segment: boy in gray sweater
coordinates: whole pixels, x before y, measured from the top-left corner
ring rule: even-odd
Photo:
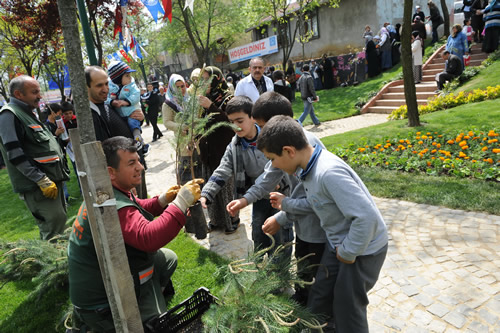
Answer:
[[[263,172],[265,166],[268,161],[264,154],[256,148],[256,140],[261,128],[254,121],[251,116],[251,112],[253,105],[252,101],[246,96],[236,96],[226,105],[226,113],[230,122],[238,127],[232,140],[227,147],[219,165],[203,188],[200,201],[204,208],[213,200],[215,196],[231,177],[234,176],[234,197],[239,199]],[[278,211],[271,206],[268,198],[254,201],[252,209],[252,237],[255,249],[261,249],[269,247],[272,244],[270,238],[266,236],[262,230],[262,226],[267,218],[275,214]],[[275,235],[276,246],[282,244],[281,234]],[[270,254],[275,251],[271,250],[268,253]]]
[[[312,287],[309,295],[308,306],[313,313],[322,314],[333,324],[337,333],[368,332],[368,326],[366,310],[368,303],[367,293],[376,283],[387,252],[388,237],[386,225],[369,192],[357,174],[340,158],[318,146],[314,147],[309,144],[299,124],[289,117],[276,116],[270,119],[259,135],[257,146],[272,161],[272,165],[290,174],[297,173],[304,188],[308,200],[319,219],[327,237],[327,247],[324,252],[321,261],[322,268],[318,270],[315,283]],[[284,204],[281,197],[274,200],[274,205]]]
[[[254,185],[248,189],[241,199],[234,200],[228,204],[228,211],[233,215],[248,204],[260,199],[270,197],[272,204],[278,196],[286,197],[282,193],[276,192],[275,188],[281,184],[288,186],[290,195],[283,200],[281,205],[274,205],[280,211],[267,219],[263,226],[263,232],[274,235],[280,231],[285,242],[292,241],[294,237],[292,226],[295,226],[295,256],[298,260],[308,255],[308,258],[298,264],[298,274],[300,279],[304,281],[312,281],[317,271],[323,253],[326,240],[325,233],[320,225],[319,219],[313,211],[307,199],[304,188],[296,176],[289,176],[280,169],[273,167],[270,160],[266,165],[264,172],[256,181]],[[293,112],[291,104],[287,98],[275,92],[266,92],[259,97],[252,109],[252,117],[261,128],[273,117],[279,115],[293,117]],[[307,302],[309,287],[302,287],[296,284],[294,299],[301,304],[305,306]],[[313,146],[324,147],[323,143],[311,133],[303,129],[305,135],[309,143]]]

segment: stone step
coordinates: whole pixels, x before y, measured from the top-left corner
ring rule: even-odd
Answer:
[[[432,69],[427,69],[423,71],[423,75],[425,76],[426,75],[435,75],[443,71],[443,69],[441,68],[436,68]]]
[[[427,82],[419,84],[416,85],[416,89],[417,93],[420,92],[432,92],[436,90],[437,88],[437,83],[434,81],[430,82]],[[392,93],[404,92],[404,85],[397,85],[399,86],[394,86],[389,88],[389,92]]]
[[[404,105],[406,105],[406,100],[404,99],[381,99],[376,101],[375,106],[394,106],[398,107]],[[425,99],[417,99],[417,104],[419,105],[423,105],[427,104],[427,100]]]
[[[423,75],[422,80],[422,81],[427,82],[431,81],[435,81],[435,75]]]
[[[433,63],[426,66],[425,70],[432,69],[441,69],[441,71],[443,71],[445,67],[445,66],[444,62],[441,62],[437,63]],[[469,67],[471,67],[480,66],[481,64],[486,58],[483,59],[473,60],[470,61]]]
[[[479,61],[481,62],[488,58],[488,55],[484,53],[479,53],[481,54],[472,54],[470,57],[470,62]],[[438,58],[436,58],[433,62],[433,64],[444,64],[445,60],[440,57]]]
[[[381,99],[387,99],[392,100],[401,99],[405,100],[405,96],[404,92],[395,92],[397,93],[391,92],[393,93],[387,93],[382,96],[381,95]],[[419,100],[426,100],[431,97],[435,97],[435,93],[433,91],[431,92],[418,92],[416,93],[418,101]]]
[[[393,106],[395,107],[387,106],[372,106],[370,107],[369,107],[367,112],[370,113],[389,114],[394,110],[395,110],[399,107]]]

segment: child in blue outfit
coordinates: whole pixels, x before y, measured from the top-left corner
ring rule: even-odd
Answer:
[[[319,217],[321,226],[325,231],[327,239],[326,245],[316,277],[309,294],[308,307],[313,313],[322,314],[337,333],[368,333],[367,310],[368,300],[367,293],[375,285],[387,253],[388,237],[386,225],[368,190],[359,177],[343,160],[319,146],[314,147],[309,144],[300,125],[288,116],[275,116],[268,121],[259,134],[257,146],[272,163],[274,167],[281,169],[291,175],[296,173],[304,187],[307,198],[315,214]]]
[[[137,72],[121,61],[120,61],[111,64],[108,69],[108,74],[110,79],[109,86],[109,94],[108,102],[113,104],[120,116],[127,118],[128,125],[136,142],[138,149],[144,147],[144,154],[148,152],[149,145],[144,145],[144,141],[141,135],[141,123],[139,120],[131,118],[130,115],[137,110],[141,110],[140,97],[140,91],[130,73]]]

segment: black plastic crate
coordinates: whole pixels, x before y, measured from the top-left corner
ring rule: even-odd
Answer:
[[[208,310],[211,304],[215,303],[215,298],[206,287],[201,287],[194,292],[192,296],[180,303],[157,318],[149,322],[147,326],[151,332],[160,333],[173,333],[185,327],[198,318],[206,311]]]

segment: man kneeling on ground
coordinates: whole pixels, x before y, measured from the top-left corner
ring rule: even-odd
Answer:
[[[112,183],[122,232],[130,268],[132,275],[142,321],[144,323],[167,310],[164,295],[173,294],[173,288],[170,279],[177,266],[177,255],[172,251],[162,247],[175,238],[184,225],[186,219],[185,214],[188,208],[200,198],[201,192],[199,185],[203,180],[193,180],[182,187],[176,186],[172,187],[165,193],[150,199],[138,199],[129,191],[141,183],[141,174],[143,167],[139,160],[136,147],[132,139],[119,136],[106,139],[102,145],[106,157],[109,175]],[[102,332],[114,332],[114,325],[94,246],[85,204],[83,202],[73,226],[68,249],[70,297],[75,309],[76,316],[93,331]]]

